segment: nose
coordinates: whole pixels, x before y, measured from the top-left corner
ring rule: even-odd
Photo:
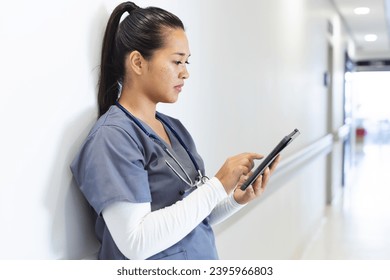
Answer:
[[[184,66],[182,71],[180,72],[179,77],[181,79],[188,79],[189,77],[190,76],[186,66]]]

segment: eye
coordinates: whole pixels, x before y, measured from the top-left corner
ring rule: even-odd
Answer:
[[[180,65],[184,63],[180,61],[175,61],[173,62],[177,65]],[[188,65],[189,64],[191,64],[187,61],[183,62]]]

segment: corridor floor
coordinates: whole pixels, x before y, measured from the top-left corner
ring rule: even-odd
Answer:
[[[390,260],[390,143],[374,144],[363,145],[356,155],[355,164],[351,171],[347,184],[342,195],[332,206],[328,206],[322,225],[307,248],[302,259],[333,260]]]

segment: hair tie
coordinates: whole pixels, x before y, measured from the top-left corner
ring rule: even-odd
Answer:
[[[139,5],[138,7],[135,3],[131,2],[126,2],[126,4],[124,8],[125,8],[125,12],[126,10],[130,15],[131,13],[132,12],[136,10],[139,9]]]

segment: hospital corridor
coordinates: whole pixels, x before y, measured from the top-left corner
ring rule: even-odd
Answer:
[[[103,247],[98,231],[103,232],[112,249],[122,256],[102,214],[115,202],[122,202],[138,215],[129,223],[136,228],[155,211],[159,211],[145,234],[160,232],[156,225],[164,224],[158,215],[171,206],[164,233],[181,229],[180,234],[168,234],[175,242],[161,244],[155,239],[149,255],[136,255],[145,258],[169,251],[172,247],[180,251],[167,254],[167,258],[193,256],[179,246],[182,240],[194,251],[203,251],[195,243],[206,239],[200,232],[207,232],[208,247],[214,258],[224,260],[291,260],[390,260],[390,0],[136,0],[131,4],[116,0],[57,0],[55,5],[49,0],[32,1],[22,0],[0,2],[0,92],[1,96],[0,123],[2,136],[0,142],[0,260],[97,260]],[[164,35],[145,60],[140,50],[123,51],[123,58],[128,59],[133,51],[143,63],[150,63],[162,53],[161,68],[146,67],[138,72],[143,91],[138,95],[127,94],[128,98],[143,98],[138,111],[142,116],[147,110],[152,126],[139,120],[121,102],[121,94],[131,87],[123,87],[127,73],[112,77],[106,91],[100,97],[102,48],[106,27],[110,22],[112,53],[118,52],[114,43],[119,33],[134,29],[120,27],[123,22],[149,6],[161,8],[177,16],[184,24],[172,27],[174,37]],[[217,176],[228,160],[239,155],[254,153],[266,156],[287,135],[296,129],[301,133],[281,153],[282,160],[268,182],[264,193],[254,199],[245,193],[233,196],[239,185],[236,179],[227,190]],[[118,142],[101,141],[96,150],[84,148],[96,134],[91,132],[100,122],[98,100],[105,102],[104,114],[114,109],[121,124],[131,124],[133,132],[119,133]],[[199,200],[185,200],[197,189],[208,186],[214,186],[215,196],[206,209]],[[206,211],[200,220],[186,219],[177,204],[186,206],[193,215],[199,209]],[[167,52],[162,52],[179,33],[182,44],[172,44],[176,49],[169,54],[185,60],[166,59]],[[103,194],[106,200],[94,209],[91,197]],[[253,161],[256,168],[262,160],[250,158],[250,165],[239,176],[248,174]],[[123,245],[133,253],[149,251],[141,247]],[[118,225],[117,233],[126,241],[129,234]],[[113,21],[108,21],[118,5],[123,8]],[[110,189],[117,187],[127,195],[123,197]],[[166,137],[156,142],[155,131]],[[169,152],[170,144],[178,146],[177,152]],[[78,157],[83,152],[95,160]],[[86,191],[81,179],[91,187]],[[132,201],[132,191],[140,196]],[[194,232],[201,239],[190,239]],[[72,164],[77,157],[80,165]],[[111,54],[104,56],[110,62]],[[148,207],[157,202],[156,208]]]
[[[355,85],[351,87],[355,99],[356,113],[354,120],[356,126],[355,135],[350,152],[346,152],[344,159],[347,162],[343,189],[339,197],[326,207],[326,214],[321,225],[310,241],[302,258],[307,259],[390,259],[390,242],[388,238],[390,231],[390,174],[389,170],[390,162],[390,114],[389,110],[390,98],[389,94],[390,86],[387,82],[390,78],[390,72],[385,71],[377,72],[355,72],[350,78]],[[345,145],[345,151],[349,149],[350,145]]]
[[[318,230],[313,236],[301,259],[338,260],[350,259],[355,260],[380,259],[385,260],[390,259],[390,241],[388,237],[390,232],[390,183],[390,174],[389,170],[390,162],[390,131],[387,131],[385,141],[370,140],[373,142],[365,144],[356,155],[356,159],[342,194],[333,204],[328,206],[322,223]]]

